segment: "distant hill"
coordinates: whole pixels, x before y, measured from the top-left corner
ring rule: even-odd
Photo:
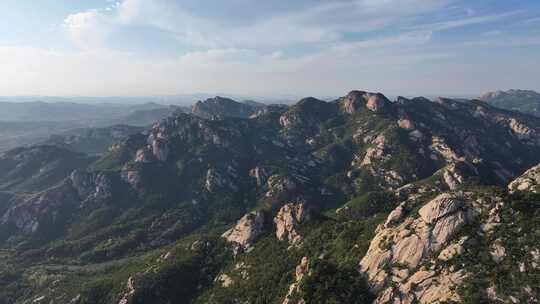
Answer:
[[[98,139],[90,137],[83,141],[89,144],[89,140],[94,142],[90,145],[97,149],[86,150],[88,145],[73,150],[92,154],[106,151],[102,145],[112,143],[107,140],[103,141],[103,130],[98,129],[119,125],[142,126],[149,126],[158,121],[173,114],[177,111],[190,111],[189,109],[176,106],[168,106],[152,103],[130,105],[124,104],[85,104],[61,102],[57,103],[33,102],[0,102],[0,152],[17,147],[46,142],[53,135],[58,135],[72,143],[81,140],[79,132],[83,130],[86,134],[99,135]],[[94,141],[99,140],[101,145]],[[75,139],[71,137],[76,134]]]
[[[148,109],[143,109],[134,111],[127,116],[120,119],[119,123],[138,126],[143,126],[150,125],[153,123],[171,115],[177,111],[185,112],[189,112],[189,108],[186,107],[171,106],[167,107],[163,107]]]
[[[259,110],[264,109],[265,105],[254,101],[238,102],[231,99],[218,96],[207,99],[204,101],[198,101],[192,108],[192,114],[204,118],[211,118],[215,116],[219,116],[243,118],[247,118],[255,113]]]
[[[47,103],[49,102],[34,101],[36,102],[0,102],[0,121],[52,121],[56,122],[63,121],[91,121],[95,123],[100,123],[124,117],[135,111],[167,108],[168,106],[155,103],[135,104],[136,105],[122,104],[88,104],[65,102]]]
[[[114,125],[114,126],[99,128],[80,128],[67,131],[57,135],[52,135],[44,142],[47,144],[65,148],[71,151],[84,153],[92,155],[98,155],[107,152],[112,145],[130,136],[141,132],[146,129],[143,127],[124,125]]]
[[[490,92],[486,93],[479,97],[479,99],[487,102],[497,107],[505,109],[518,111],[536,116],[540,116],[540,93],[532,90],[510,90],[506,91],[500,91]]]

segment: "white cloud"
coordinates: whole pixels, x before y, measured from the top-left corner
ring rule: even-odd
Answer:
[[[251,24],[242,26],[194,15],[184,9],[173,1],[161,0],[148,1],[140,0],[124,0],[118,8],[118,18],[125,24],[138,23],[151,25],[174,34],[182,41],[191,46],[208,47],[239,47],[244,48],[283,47],[301,44],[330,43],[342,40],[342,32],[355,32],[362,33],[376,30],[388,25],[400,22],[402,18],[418,15],[440,8],[447,4],[450,0],[355,0],[325,2],[306,9],[294,12],[283,12],[255,21]],[[258,5],[253,4],[255,10]]]
[[[514,12],[503,13],[501,14],[487,15],[457,19],[436,23],[429,24],[425,24],[411,27],[411,29],[416,30],[425,30],[435,32],[444,31],[456,28],[472,25],[497,21],[506,18],[519,14],[522,11],[512,11]]]
[[[70,38],[79,46],[85,48],[100,46],[104,44],[108,34],[110,33],[112,25],[110,20],[103,14],[101,10],[95,9],[91,9],[86,11],[72,14],[66,17],[63,24]]]
[[[70,15],[64,21],[64,27],[70,38],[81,47],[79,51],[55,51],[37,48],[13,47],[0,47],[0,65],[3,69],[0,85],[0,95],[146,95],[203,92],[227,92],[250,95],[299,94],[342,94],[351,89],[362,89],[402,94],[417,92],[434,93],[438,90],[461,92],[481,92],[490,80],[491,88],[501,83],[500,74],[509,79],[505,86],[535,86],[533,79],[538,79],[539,63],[525,65],[518,60],[499,60],[480,58],[476,63],[463,54],[480,45],[459,45],[460,49],[431,44],[435,32],[503,19],[516,13],[470,17],[435,23],[418,25],[418,17],[446,6],[454,0],[351,0],[329,1],[298,12],[279,12],[241,25],[194,14],[167,0],[127,0],[116,2],[111,0],[109,6]],[[107,41],[120,27],[133,25],[155,27],[167,32],[196,50],[173,58],[150,58],[131,53],[106,49]],[[513,41],[512,44],[537,43],[536,39]],[[466,62],[477,69],[467,68],[455,62]],[[498,73],[484,73],[497,65]],[[354,34],[356,39],[345,39],[346,34]],[[301,44],[296,54],[290,50]],[[516,67],[523,67],[526,71],[521,74]],[[495,42],[485,41],[486,47]],[[388,31],[377,31],[389,27]]]
[[[7,92],[11,95],[152,95],[203,92],[228,92],[247,95],[264,95],[289,94],[318,95],[343,94],[352,89],[363,89],[395,94],[412,94],[418,92],[426,94],[445,94],[449,92],[480,92],[485,88],[503,84],[498,75],[504,74],[508,79],[503,86],[524,86],[535,87],[534,79],[538,77],[539,64],[529,64],[525,66],[516,57],[497,63],[481,57],[477,62],[465,61],[465,57],[444,51],[425,51],[406,48],[410,41],[400,36],[379,44],[392,43],[393,48],[373,48],[355,44],[326,49],[302,56],[288,57],[278,53],[265,53],[244,49],[216,49],[189,53],[173,59],[148,59],[129,53],[100,49],[95,49],[72,52],[62,52],[32,48],[0,47],[0,64],[3,68],[0,92]],[[484,73],[496,66],[497,73]],[[455,62],[464,62],[458,66]]]

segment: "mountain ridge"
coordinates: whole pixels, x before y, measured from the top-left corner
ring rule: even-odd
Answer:
[[[378,302],[432,303],[434,295],[447,300],[482,298],[538,297],[537,291],[488,291],[492,283],[470,275],[474,263],[456,263],[453,270],[447,267],[417,269],[421,263],[441,263],[435,258],[440,250],[460,252],[460,234],[491,222],[469,214],[476,207],[483,215],[502,200],[512,201],[504,211],[521,217],[520,208],[533,208],[522,220],[529,224],[536,209],[530,197],[507,193],[506,185],[525,190],[535,179],[536,170],[528,171],[521,179],[513,180],[540,162],[540,118],[494,108],[486,103],[440,99],[434,102],[421,98],[390,100],[380,93],[353,91],[331,103],[308,97],[289,107],[268,106],[241,117],[228,117],[222,113],[206,118],[179,112],[158,122],[145,132],[130,135],[85,169],[79,169],[46,190],[25,196],[5,195],[0,226],[8,234],[1,237],[9,269],[0,269],[8,283],[0,292],[0,299],[17,303],[42,298],[77,303],[162,303],[181,301],[192,303],[229,303],[235,301],[283,303],[314,303],[360,303],[372,299]],[[440,241],[437,247],[422,238],[410,239],[398,233],[414,229]],[[459,291],[437,288],[437,282],[458,282]],[[470,236],[476,241],[500,250],[494,239]],[[464,253],[466,258],[497,269],[510,264],[491,264]],[[79,270],[55,271],[49,264],[77,266]],[[471,290],[468,279],[480,280],[485,289]],[[113,263],[110,270],[86,271],[103,263]],[[33,277],[42,274],[44,283],[34,288]],[[27,267],[28,276],[13,275],[22,267]],[[419,261],[405,265],[408,253]],[[392,288],[392,280],[403,285],[399,292]],[[28,295],[10,291],[28,287]],[[514,250],[504,238],[502,247]],[[476,196],[485,197],[486,202],[476,202]],[[527,266],[531,274],[538,270],[531,265]],[[376,257],[396,256],[387,261]],[[514,264],[511,273],[521,273]]]
[[[485,93],[478,98],[495,106],[502,108],[521,112],[537,116],[540,116],[540,94],[532,90],[525,90],[511,89],[507,91],[497,91]]]

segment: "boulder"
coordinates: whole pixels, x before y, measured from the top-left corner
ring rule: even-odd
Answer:
[[[462,254],[465,250],[464,245],[467,242],[468,238],[467,236],[461,238],[458,242],[451,244],[441,251],[438,257],[438,259],[444,261],[448,261],[457,256]]]

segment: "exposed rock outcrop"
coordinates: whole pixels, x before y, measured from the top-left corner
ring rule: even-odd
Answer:
[[[361,166],[365,166],[370,165],[382,159],[385,155],[386,142],[386,138],[384,134],[380,134],[375,138],[371,144],[373,145],[373,146],[367,149],[363,159],[361,163]]]
[[[234,282],[234,281],[229,275],[225,274],[220,274],[216,279],[216,281],[220,283],[222,287],[224,287],[226,288],[231,286]]]
[[[80,209],[87,208],[91,209],[106,203],[113,197],[113,174],[105,172],[91,173],[75,170],[71,175],[62,182],[57,185],[46,190],[38,193],[27,195],[20,195],[12,198],[12,205],[0,218],[0,225],[11,225],[24,234],[34,234],[42,231],[44,227],[54,227],[58,229],[67,223],[69,218]]]
[[[13,225],[19,231],[25,234],[32,234],[37,233],[42,230],[43,226],[50,225],[63,225],[65,220],[60,217],[60,212],[69,214],[79,207],[79,197],[76,192],[69,183],[65,182],[57,186],[45,191],[26,197],[21,197],[15,202],[11,208],[6,211],[0,219],[0,225]]]
[[[166,140],[161,138],[158,138],[153,140],[152,145],[152,152],[156,159],[160,161],[166,161],[168,157],[169,153],[169,148]]]
[[[249,175],[254,178],[255,178],[257,186],[259,186],[259,187],[265,184],[268,178],[268,174],[264,168],[260,167],[255,167],[249,171]]]
[[[309,274],[309,261],[307,257],[303,257],[300,263],[296,268],[295,275],[295,281],[290,286],[287,294],[282,304],[305,304],[305,300],[301,299],[296,302],[292,303],[290,297],[295,293],[299,291],[298,289],[301,282],[304,277],[304,276]]]
[[[78,193],[82,201],[81,204],[81,208],[93,203],[102,203],[113,197],[113,177],[111,173],[104,172],[94,173],[90,173],[79,171],[74,171],[70,177],[71,184]]]
[[[267,184],[268,190],[266,193],[266,197],[275,197],[282,194],[292,191],[296,189],[297,185],[293,178],[288,176],[278,175],[273,175],[268,178]]]
[[[379,112],[383,110],[390,102],[385,96],[380,93],[372,93],[360,91],[352,91],[340,101],[343,111],[349,114],[352,114],[362,110],[363,109],[367,109],[374,112]]]
[[[290,244],[289,248],[294,247],[300,247],[302,243],[302,238],[297,230],[299,225],[305,222],[309,217],[309,213],[306,207],[305,203],[293,204],[295,203],[290,203],[283,206],[279,211],[274,220],[276,227],[276,236],[278,240],[282,241],[286,241]]]
[[[239,220],[234,227],[225,232],[222,236],[224,238],[229,242],[234,243],[238,248],[243,250],[247,250],[253,245],[256,240],[260,235],[262,233],[265,219],[264,218],[264,214],[259,211],[255,211],[257,212],[252,212],[245,215]]]
[[[134,296],[136,292],[134,285],[134,281],[133,277],[129,277],[127,282],[126,285],[126,290],[123,294],[118,304],[131,304]]]
[[[470,219],[463,198],[458,194],[442,194],[427,203],[420,209],[418,219],[410,216],[403,219],[405,211],[405,205],[400,205],[389,216],[384,226],[379,227],[378,232],[372,241],[367,253],[360,263],[361,270],[366,273],[372,291],[378,295],[377,303],[412,303],[414,298],[423,303],[432,303],[437,297],[450,299],[454,299],[458,296],[451,290],[454,285],[465,277],[465,273],[461,271],[454,272],[436,271],[421,271],[414,272],[423,261],[431,259],[433,254],[445,247]],[[396,291],[391,288],[385,288],[391,281],[401,284],[400,290]],[[445,288],[441,287],[437,282],[446,283]],[[409,299],[402,302],[395,299]],[[410,286],[416,286],[413,291]]]
[[[540,193],[540,165],[538,165],[528,170],[521,176],[516,179],[510,183],[508,187],[510,191],[514,192],[517,191],[527,191],[536,193]]]
[[[205,182],[204,186],[206,191],[212,193],[221,189],[236,191],[238,189],[231,179],[228,174],[223,173],[217,169],[211,168],[207,170]]]
[[[441,260],[446,261],[451,260],[451,259],[464,253],[465,248],[464,247],[467,242],[470,238],[468,236],[464,236],[458,241],[448,246],[439,253],[438,259]]]
[[[410,304],[415,303],[436,303],[459,302],[460,299],[454,288],[464,282],[466,275],[464,271],[451,272],[447,270],[439,272],[423,269],[420,270],[411,275],[405,283],[401,283],[397,290],[387,289],[377,299],[375,303],[379,304],[388,303]]]

